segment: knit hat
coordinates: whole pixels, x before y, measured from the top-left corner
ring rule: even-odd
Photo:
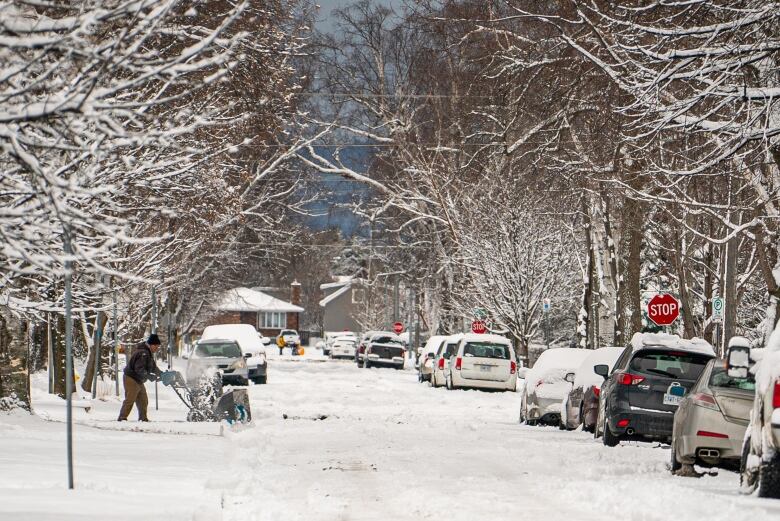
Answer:
[[[158,335],[154,333],[153,333],[151,334],[150,334],[146,342],[148,346],[149,345],[161,345],[161,342]]]

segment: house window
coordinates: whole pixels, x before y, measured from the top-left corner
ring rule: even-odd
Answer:
[[[287,319],[287,313],[283,312],[262,312],[260,315],[260,323],[259,325],[261,329],[281,329],[286,327]]]
[[[356,288],[358,289],[352,289],[352,303],[355,304],[360,304],[364,302],[365,296],[365,290],[361,288]]]

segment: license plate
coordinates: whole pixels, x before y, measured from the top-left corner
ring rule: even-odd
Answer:
[[[683,396],[679,396],[666,393],[663,398],[663,404],[666,405],[679,406],[680,403],[683,398]]]
[[[493,369],[491,368],[493,367],[484,365],[480,367],[480,368],[482,372],[489,372]]]

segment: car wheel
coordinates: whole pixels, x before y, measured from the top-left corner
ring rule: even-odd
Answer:
[[[768,461],[762,461],[759,468],[759,473],[758,496],[764,498],[780,499],[780,454],[776,454]]]
[[[603,431],[603,445],[610,447],[614,447],[618,445],[620,441],[620,437],[613,434],[610,429],[608,423],[608,419],[605,414],[603,425],[602,427]]]
[[[751,453],[751,440],[749,437],[744,440],[740,462],[740,487],[744,493],[752,493],[755,489],[757,485],[757,474],[754,469],[746,467]]]
[[[682,467],[682,465],[678,459],[676,449],[676,443],[673,437],[670,449],[671,456],[670,457],[670,470],[673,474],[679,471]]]
[[[452,390],[452,386],[451,381],[450,379],[445,377],[445,385],[447,389],[448,390]]]
[[[371,365],[370,361],[366,360],[365,360],[363,364],[363,367],[366,368],[370,368],[371,366]]]
[[[267,382],[267,375],[262,375],[264,376],[259,376],[254,379],[254,382],[257,384],[266,384]]]

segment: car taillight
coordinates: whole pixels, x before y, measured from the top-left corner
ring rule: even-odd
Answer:
[[[629,373],[622,373],[619,379],[619,383],[623,385],[636,385],[640,383],[645,380],[645,377],[640,376]]]
[[[628,419],[622,419],[617,422],[617,427],[622,428],[628,427],[628,426],[630,422]]]
[[[511,374],[515,374],[517,369],[517,365],[516,362],[512,361],[510,363],[510,372]]]
[[[461,370],[462,363],[462,359],[461,357],[457,357],[456,360],[455,369],[457,370]]]
[[[773,408],[778,409],[780,408],[780,379],[779,379],[775,381],[775,383],[773,393]]]
[[[438,362],[438,369],[443,370],[444,368],[444,358],[440,358]]]
[[[718,404],[713,396],[705,393],[697,393],[691,397],[691,399],[695,405],[716,411],[720,411]]]
[[[592,389],[594,396],[598,398],[600,395],[600,388],[596,386],[593,386]]]

